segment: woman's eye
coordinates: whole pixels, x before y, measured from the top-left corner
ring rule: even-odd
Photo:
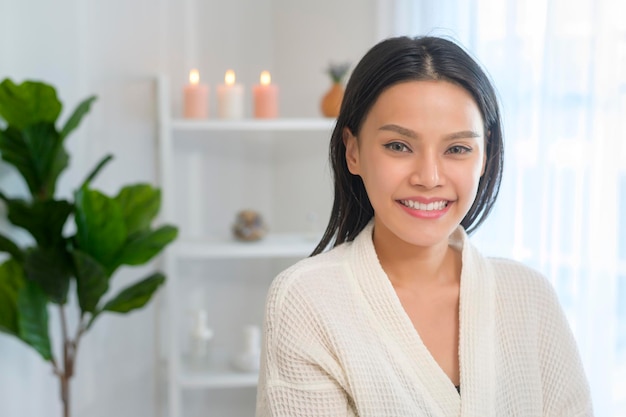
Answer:
[[[393,142],[383,145],[388,149],[395,152],[407,152],[411,150],[404,144],[399,142]]]
[[[471,152],[471,148],[470,148],[463,146],[454,146],[450,148],[449,148],[447,152],[450,154],[453,154],[458,155],[467,153]]]

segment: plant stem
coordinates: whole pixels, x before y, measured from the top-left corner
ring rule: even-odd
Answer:
[[[61,378],[61,393],[63,405],[63,417],[70,417],[70,402],[69,404],[70,398],[69,379],[64,374]]]
[[[63,355],[64,367],[63,372],[59,375],[61,388],[61,398],[63,405],[63,413],[64,417],[70,417],[70,380],[73,374],[74,350],[72,346],[73,342],[68,337],[66,315],[64,305],[59,305],[60,312],[63,346]]]

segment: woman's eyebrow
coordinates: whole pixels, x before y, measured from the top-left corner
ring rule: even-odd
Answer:
[[[379,130],[391,131],[402,135],[413,139],[417,139],[418,135],[414,131],[395,124],[388,124],[380,127]]]
[[[465,138],[480,138],[482,135],[474,131],[470,130],[465,130],[467,131],[461,131],[449,134],[445,136],[445,139],[450,140],[460,139]]]
[[[419,135],[414,131],[410,129],[394,124],[387,124],[380,127],[379,130],[387,131],[391,131],[412,139],[418,139]],[[482,135],[477,132],[470,130],[461,131],[448,134],[443,137],[447,140],[454,140],[464,138],[480,138]]]

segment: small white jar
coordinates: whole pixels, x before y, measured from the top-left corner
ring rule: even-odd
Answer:
[[[243,346],[241,351],[233,357],[232,366],[237,370],[243,372],[255,372],[259,370],[260,364],[261,338],[261,331],[259,327],[260,326],[250,325],[243,328]]]

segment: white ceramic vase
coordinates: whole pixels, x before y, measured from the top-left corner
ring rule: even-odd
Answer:
[[[208,326],[208,314],[206,310],[200,309],[193,312],[194,318],[194,325],[190,335],[189,358],[189,365],[194,370],[204,370],[210,365],[210,343],[213,336],[213,332]]]
[[[261,332],[258,326],[251,325],[249,326],[245,326],[243,330],[243,341],[244,341],[242,349],[232,360],[232,364],[235,369],[242,372],[254,372],[259,370],[260,364],[261,336]]]

